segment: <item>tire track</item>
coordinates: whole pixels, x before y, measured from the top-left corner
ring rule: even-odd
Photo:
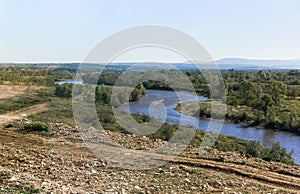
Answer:
[[[254,180],[258,183],[269,186],[275,188],[285,190],[296,193],[300,192],[300,179],[297,177],[291,176],[270,171],[264,172],[258,168],[250,167],[245,167],[245,166],[228,163],[224,163],[201,159],[194,159],[183,157],[178,157],[172,161],[173,163],[185,165],[189,166],[209,169],[221,171],[231,174],[235,174],[240,176],[249,178]]]
[[[17,111],[13,111],[6,114],[0,115],[0,125],[2,125],[6,123],[13,122],[11,121],[19,120],[26,117],[30,115],[36,114],[44,111],[48,109],[46,107],[47,103],[42,103],[44,104],[40,104],[25,108]]]

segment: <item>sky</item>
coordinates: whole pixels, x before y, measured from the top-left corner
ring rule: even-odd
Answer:
[[[88,54],[99,42],[117,32],[127,28],[143,25],[156,25],[167,26],[184,32],[196,39],[206,48],[214,60],[227,57],[234,57],[256,59],[300,59],[300,0],[193,0],[68,0],[0,0],[0,63],[15,62],[82,62]],[[179,62],[185,59],[173,52],[160,49],[146,48],[128,52],[119,56],[115,61],[154,61]]]

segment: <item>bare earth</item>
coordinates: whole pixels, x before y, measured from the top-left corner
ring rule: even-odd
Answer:
[[[226,153],[210,150],[203,156],[199,157],[195,148],[188,148],[182,155],[172,159],[172,161],[161,167],[149,170],[131,170],[114,167],[110,164],[105,162],[87,149],[81,138],[81,129],[77,127],[71,127],[58,123],[48,123],[52,130],[47,134],[38,133],[28,134],[20,131],[22,120],[16,128],[0,129],[0,193],[16,193],[18,189],[22,188],[26,189],[33,188],[42,193],[141,193],[267,193],[297,193],[300,189],[300,167],[292,166],[255,160],[236,153]],[[147,138],[134,135],[128,135],[112,132],[105,132],[115,141],[128,148],[135,149],[145,149],[165,144],[160,140],[151,140]],[[168,155],[160,155],[161,160],[170,160]],[[110,147],[117,154],[119,147]],[[222,157],[222,162],[218,161]]]
[[[40,104],[36,105],[20,110],[12,112],[6,114],[0,115],[0,125],[2,125],[6,123],[12,122],[16,120],[20,120],[22,118],[26,117],[30,115],[36,114],[38,113],[46,110],[46,103],[44,104]]]
[[[11,97],[22,94],[28,91],[32,91],[33,90],[43,88],[40,86],[23,86],[15,85],[17,86],[11,85],[0,85],[0,99],[8,98]]]
[[[22,118],[46,110],[46,104],[41,104],[0,116],[0,193],[31,193],[35,192],[46,193],[173,193],[300,193],[300,166],[288,166],[283,164],[266,162],[236,153],[224,153],[210,148],[204,155],[199,155],[198,149],[190,147],[180,156],[173,158],[169,155],[155,154],[160,161],[170,161],[161,167],[148,170],[131,170],[116,167],[112,164],[105,162],[101,154],[99,158],[87,148],[81,136],[84,129],[76,127],[71,127],[61,123],[47,123],[51,128],[51,133],[26,133],[21,131],[23,124],[31,121]],[[104,131],[99,134],[92,143],[97,147],[100,143],[108,147],[101,151],[111,153],[117,153],[125,147],[131,150],[133,155],[138,150],[143,150],[163,145],[165,142],[161,140],[154,140],[135,135]],[[102,134],[109,135],[114,142],[120,143],[123,147],[117,147],[111,146],[103,139]],[[11,128],[5,128],[5,123],[16,121],[16,125]]]

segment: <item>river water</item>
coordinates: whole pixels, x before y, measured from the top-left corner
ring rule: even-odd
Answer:
[[[141,98],[139,102],[130,104],[128,108],[123,108],[131,113],[137,113],[144,114],[169,123],[177,124],[181,123],[183,125],[189,126],[193,126],[200,130],[206,130],[209,124],[214,126],[214,122],[217,126],[221,123],[218,121],[213,121],[202,119],[196,117],[183,114],[175,110],[178,102],[187,102],[204,101],[208,98],[198,96],[185,92],[177,92],[177,95],[174,91],[152,90],[147,90],[147,93]],[[272,143],[279,141],[283,147],[287,149],[289,152],[293,150],[294,158],[296,163],[300,166],[300,136],[296,135],[292,133],[269,129],[249,127],[242,127],[241,125],[228,123],[224,122],[220,133],[225,135],[232,136],[247,140],[256,140],[260,141],[263,145],[271,147]],[[54,82],[57,84],[69,83],[78,84],[83,84],[82,80],[66,80],[59,82]]]
[[[210,122],[215,122],[216,125],[220,123],[217,121],[212,121],[198,118],[193,116],[189,116],[181,113],[175,110],[178,102],[184,102],[203,101],[207,98],[193,95],[189,93],[183,92],[178,92],[178,97],[175,92],[171,91],[151,90],[147,90],[146,95],[142,97],[138,103],[134,103],[129,105],[129,111],[132,113],[138,113],[153,117],[169,123],[177,124],[181,122],[181,124],[189,126],[193,126],[200,130],[206,130]],[[292,133],[277,131],[269,129],[249,127],[242,127],[241,125],[228,123],[223,123],[223,125],[220,133],[226,135],[231,136],[235,136],[242,139],[249,140],[256,140],[260,141],[263,145],[267,146],[271,146],[275,142],[279,141],[283,147],[284,147],[289,151],[293,150],[294,154],[295,162],[300,165],[300,136],[296,135]]]

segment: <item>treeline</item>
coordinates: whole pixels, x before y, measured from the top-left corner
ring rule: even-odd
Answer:
[[[225,70],[221,72],[224,80],[227,91],[227,95],[230,96],[230,92],[233,91],[239,90],[240,85],[243,81],[247,81],[253,83],[267,84],[274,80],[282,82],[287,85],[287,95],[292,98],[296,98],[296,97],[300,96],[300,73],[298,70],[282,71],[243,71]],[[199,93],[203,95],[209,95],[209,89],[207,86],[207,82],[205,78],[200,71],[185,71],[185,73],[193,84],[196,89],[200,91]]]
[[[300,87],[299,82],[300,78],[300,74],[299,70],[281,71],[237,71],[229,70],[231,71],[223,71],[222,75],[224,79],[227,96],[227,104],[237,108],[238,109],[249,109],[245,107],[251,107],[251,112],[243,111],[241,113],[233,111],[226,114],[226,119],[236,122],[251,121],[251,125],[255,126],[260,125],[270,128],[283,130],[293,132],[300,133],[300,103],[299,99],[300,93]],[[197,89],[202,87],[202,91],[200,94],[209,96],[209,90],[206,85],[204,77],[200,72],[191,71],[187,71],[186,74]],[[200,115],[210,115],[210,111],[200,110],[199,109]]]
[[[300,95],[300,87],[299,83],[300,77],[300,73],[298,70],[282,71],[240,71],[229,70],[221,72],[224,80],[227,103],[235,107],[245,106],[251,108],[251,114],[248,112],[239,113],[233,112],[228,112],[226,118],[235,122],[252,121],[252,125],[262,125],[269,128],[279,129],[289,131],[300,132],[300,103],[297,99]],[[156,89],[169,90],[173,89],[186,90],[189,88],[186,82],[192,83],[195,90],[198,94],[209,98],[220,99],[224,99],[220,96],[211,96],[210,89],[214,89],[216,94],[223,89],[219,87],[218,79],[209,78],[209,80],[199,71],[184,71],[183,73],[177,70],[162,70],[158,71],[146,71],[144,72],[138,71],[127,74],[120,71],[116,72],[110,71],[103,72],[100,77],[98,74],[88,74],[82,77],[85,82],[109,85],[117,84],[123,86],[132,86],[136,81],[143,84],[146,89]],[[201,114],[207,116],[210,112],[204,113]],[[209,85],[214,87],[209,88]],[[187,78],[185,81],[183,77]]]
[[[150,71],[140,72],[142,71],[131,72],[127,75],[122,75],[123,71],[109,71],[107,70],[100,75],[98,74],[87,74],[83,76],[83,80],[88,83],[91,83],[99,85],[103,84],[112,86],[117,82],[119,85],[130,86],[136,81],[141,81],[146,89],[163,89],[170,90],[171,88],[184,90],[188,86],[184,83],[182,83],[184,75],[189,79],[184,81],[190,81],[198,94],[209,96],[210,94],[209,88],[207,84],[207,81],[201,71],[195,70],[187,70],[182,72],[178,70],[170,70]],[[262,83],[260,84],[269,83],[273,80],[280,81],[287,85],[287,95],[292,98],[300,97],[300,73],[298,70],[282,71],[241,71],[227,70],[221,72],[224,80],[228,90],[226,91],[229,92],[231,88],[233,90],[238,90],[240,86],[240,83],[246,80],[252,83]],[[149,79],[143,82],[143,78],[151,78]]]
[[[267,121],[268,117],[270,111],[276,107],[281,105],[281,103],[287,93],[287,86],[283,82],[279,81],[272,80],[268,83],[260,84],[262,83],[254,83],[247,80],[238,83],[238,87],[234,88],[229,84],[228,89],[229,96],[228,94],[228,104],[236,106],[243,105],[257,109],[263,111],[264,115],[264,119]]]
[[[300,85],[300,74],[299,70],[293,70],[269,71],[265,70],[253,71],[238,71],[230,70],[228,71],[223,71],[222,74],[224,78],[225,79],[229,82],[231,82],[247,80],[251,82],[262,83],[268,82],[272,80],[282,81],[283,82],[288,85]]]
[[[106,71],[101,73],[101,75],[97,74],[86,74],[82,77],[83,81],[87,83],[100,85],[102,84],[112,86],[126,86],[133,87],[141,82],[145,88],[148,89],[175,90],[173,89],[185,90],[189,90],[191,85],[188,85],[188,80],[185,75],[181,71],[175,70],[161,70],[159,71],[131,71],[127,73],[125,72]]]
[[[95,86],[95,99],[94,99],[97,104],[108,105],[118,106],[125,103],[138,101],[142,96],[146,94],[146,90],[144,86],[141,84],[134,88],[126,87],[114,87],[106,86],[102,84],[103,85],[97,86]],[[68,98],[72,97],[73,88],[73,84],[67,83],[60,85],[57,84],[55,87],[55,95],[62,98]],[[85,101],[93,101],[93,100],[90,94],[84,92],[86,91],[90,91],[91,90],[86,90],[86,86],[82,85],[83,86],[80,85],[76,86],[76,90],[77,88],[76,94],[83,96]],[[86,99],[89,98],[91,99]]]
[[[300,132],[300,125],[299,104],[299,100],[294,100],[298,97],[298,93],[296,92],[289,93],[288,87],[285,83],[281,81],[271,80],[267,82],[263,83],[257,83],[246,80],[239,83],[228,84],[228,94],[227,101],[229,105],[238,106],[244,106],[251,107],[254,111],[255,114],[254,123],[264,125],[265,127],[290,131]]]
[[[54,81],[66,79],[71,79],[73,78],[75,74],[75,70],[64,69],[46,68],[40,68],[38,67],[34,68],[22,67],[12,66],[10,67],[4,67],[0,68],[0,84],[22,85],[33,85],[48,86],[52,86],[54,85]]]

